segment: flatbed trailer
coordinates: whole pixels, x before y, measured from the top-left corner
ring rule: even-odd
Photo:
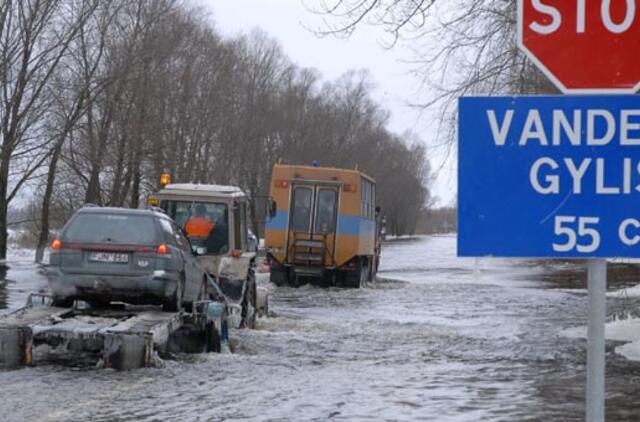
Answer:
[[[208,300],[194,303],[193,312],[164,312],[148,307],[120,307],[94,310],[77,301],[73,308],[62,308],[50,306],[50,296],[31,294],[26,306],[0,318],[0,367],[14,368],[46,362],[53,363],[88,364],[121,370],[153,366],[162,361],[158,358],[177,353],[219,352],[228,340],[228,321],[235,319],[232,314],[240,311],[223,303]]]

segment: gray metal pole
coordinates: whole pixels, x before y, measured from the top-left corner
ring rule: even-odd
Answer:
[[[607,267],[606,259],[596,259],[588,261],[588,283],[589,305],[587,368],[586,422],[605,422],[605,334]]]

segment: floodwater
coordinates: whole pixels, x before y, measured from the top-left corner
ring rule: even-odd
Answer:
[[[165,361],[165,367],[119,372],[89,368],[75,369],[48,365],[10,371],[0,371],[0,414],[3,421],[169,421],[275,420],[280,421],[370,420],[499,421],[555,421],[584,420],[585,341],[561,336],[563,329],[585,325],[587,306],[586,275],[581,265],[570,263],[455,258],[455,237],[442,236],[392,242],[385,245],[379,283],[362,290],[271,288],[271,317],[260,320],[258,330],[232,332],[237,344],[235,354],[186,356],[174,361]],[[607,421],[627,421],[640,419],[640,365],[614,353],[616,343],[607,342]],[[21,307],[28,292],[46,286],[34,266],[17,257],[0,285],[0,307]],[[620,264],[612,269],[610,289],[640,281],[640,270]],[[639,299],[609,298],[608,316],[637,314]]]

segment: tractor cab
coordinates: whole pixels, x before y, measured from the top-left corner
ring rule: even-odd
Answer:
[[[247,234],[247,197],[238,187],[230,186],[195,184],[167,184],[155,195],[158,205],[167,215],[173,219],[180,230],[184,233],[191,243],[193,250],[202,266],[211,275],[218,276],[220,271],[220,265],[224,258],[232,258],[242,260],[252,260],[255,256],[255,251],[248,251]]]

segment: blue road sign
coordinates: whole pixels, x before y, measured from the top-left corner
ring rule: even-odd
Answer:
[[[577,258],[606,257],[640,257],[640,96],[536,96],[532,97],[468,97],[459,100],[458,256],[476,256]]]

